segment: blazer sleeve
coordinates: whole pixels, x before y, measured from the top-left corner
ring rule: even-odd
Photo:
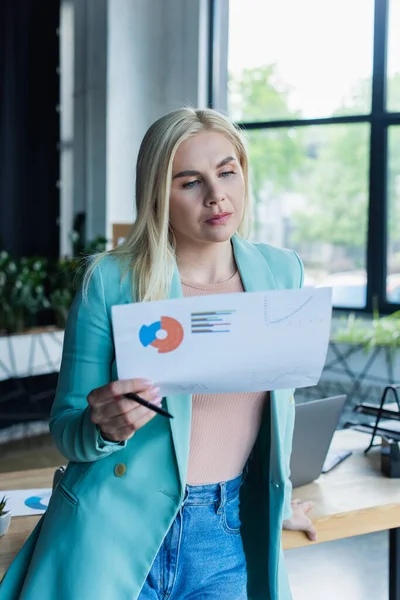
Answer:
[[[96,425],[92,423],[87,398],[90,391],[110,382],[114,350],[110,320],[107,311],[101,267],[99,263],[94,271],[89,285],[87,297],[83,297],[82,288],[76,294],[69,314],[65,333],[61,366],[55,398],[50,417],[50,431],[58,449],[68,460],[76,462],[93,462],[124,447],[126,442],[117,443],[104,441]]]
[[[295,413],[294,389],[290,397],[290,404],[288,411],[284,439],[284,454],[286,474],[283,513],[283,520],[289,519],[292,515],[291,500],[292,502],[292,484],[290,478],[290,463],[292,448],[293,433],[294,429]],[[294,287],[303,288],[304,276],[304,268],[301,260],[295,251],[293,252],[296,262],[297,274],[295,280],[298,284]]]

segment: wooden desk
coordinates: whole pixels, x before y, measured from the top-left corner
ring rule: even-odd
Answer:
[[[353,450],[353,455],[331,471],[312,483],[294,490],[293,497],[316,502],[310,516],[317,530],[317,542],[310,542],[303,532],[283,531],[283,544],[284,550],[385,530],[389,530],[389,600],[400,600],[400,528],[400,479],[388,478],[381,473],[379,448],[372,448],[368,454],[364,455],[363,451],[369,445],[370,435],[350,430],[336,431],[331,448]]]
[[[8,567],[40,519],[40,515],[36,516],[12,517],[10,527],[6,535],[0,538],[0,582]],[[53,466],[49,468],[37,469],[24,471],[5,473],[0,473],[0,489],[22,489],[51,488],[55,469]]]
[[[310,542],[302,532],[283,531],[283,546],[285,550],[383,530],[390,530],[390,589],[389,600],[400,600],[400,567],[397,549],[400,545],[399,529],[400,525],[400,479],[388,479],[380,472],[380,459],[378,449],[372,449],[368,455],[364,456],[363,451],[369,443],[369,436],[358,432],[347,430],[335,433],[332,447],[353,450],[353,455],[327,474],[322,476],[315,482],[295,490],[293,495],[298,498],[312,500],[317,504],[310,515],[317,528],[317,542]],[[9,532],[0,539],[0,579],[40,518],[36,517],[13,517]],[[0,474],[1,489],[45,488],[51,487],[54,471],[54,467],[20,472]]]

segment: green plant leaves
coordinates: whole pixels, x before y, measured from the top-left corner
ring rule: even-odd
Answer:
[[[342,319],[342,324],[332,336],[333,341],[352,344],[358,344],[364,346],[367,351],[378,346],[383,346],[395,349],[400,348],[400,311],[397,311],[388,316],[380,317],[377,311],[374,311],[374,316],[371,322],[363,318],[357,318],[354,313]]]
[[[81,281],[85,268],[84,256],[88,256],[105,250],[107,240],[103,236],[99,236],[82,248],[81,257],[65,258],[53,261],[37,256],[16,259],[4,250],[0,252],[0,332],[13,333],[22,331],[37,325],[38,316],[42,311],[52,309],[54,314],[54,321],[59,327],[64,328],[69,309],[72,303],[75,292]]]

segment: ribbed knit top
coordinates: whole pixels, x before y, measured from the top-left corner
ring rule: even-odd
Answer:
[[[197,485],[221,482],[234,478],[241,473],[253,447],[259,430],[263,409],[268,396],[265,392],[251,393],[200,394],[193,397],[190,450],[187,481],[188,485]],[[200,284],[188,282],[182,279],[183,296],[197,296],[209,294],[220,294],[240,292],[245,291],[239,274],[237,271],[232,277],[225,281],[212,284]]]

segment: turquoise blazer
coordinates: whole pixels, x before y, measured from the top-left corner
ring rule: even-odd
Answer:
[[[50,428],[57,447],[69,461],[65,474],[52,496],[47,510],[10,567],[0,587],[0,600],[132,600],[137,598],[156,554],[177,513],[184,494],[189,450],[192,400],[190,394],[165,398],[166,406],[175,418],[170,421],[158,415],[127,442],[115,443],[103,441],[91,419],[86,398],[90,391],[117,378],[110,314],[113,305],[133,302],[130,277],[122,278],[118,259],[109,256],[100,263],[90,284],[88,304],[83,302],[81,292],[77,294],[70,312],[65,338],[58,387],[51,415]],[[291,486],[288,477],[294,419],[293,389],[271,392],[271,401],[263,419],[258,437],[246,467],[247,475],[241,490],[242,533],[248,568],[248,596],[250,600],[292,600],[281,548],[282,521],[290,516]],[[297,255],[291,251],[248,242],[234,236],[233,245],[236,260],[246,292],[301,287],[303,279],[303,268]],[[176,268],[169,297],[180,297],[182,293],[179,274]]]

